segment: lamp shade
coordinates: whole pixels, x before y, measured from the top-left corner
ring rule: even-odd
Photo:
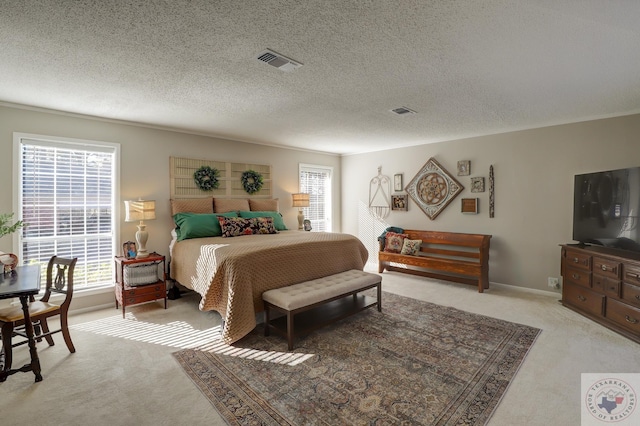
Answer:
[[[292,206],[295,207],[309,207],[310,203],[309,193],[293,193],[292,196]]]
[[[156,218],[155,213],[155,200],[131,200],[129,201],[124,201],[125,205],[126,214],[125,219],[126,222],[131,222],[148,220],[152,220]]]

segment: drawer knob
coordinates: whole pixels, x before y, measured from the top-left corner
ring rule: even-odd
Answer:
[[[580,295],[577,296],[577,297],[580,301],[585,302],[586,300],[586,298],[584,296]]]
[[[575,273],[573,275],[572,273],[572,278],[578,280],[580,277],[580,275]]]
[[[579,263],[579,259],[576,257],[574,257],[573,260],[574,263]]]
[[[603,271],[607,271],[607,266],[603,264],[602,266],[601,264],[601,268]]]
[[[625,317],[626,321],[632,324],[637,324],[638,322],[638,320],[627,315],[625,315]]]
[[[635,295],[635,298],[640,301],[640,295]]]

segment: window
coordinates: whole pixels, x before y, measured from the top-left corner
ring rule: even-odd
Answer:
[[[20,218],[27,224],[20,233],[19,246],[19,256],[23,264],[40,264],[44,276],[47,263],[53,254],[64,257],[79,257],[74,276],[74,287],[80,289],[113,283],[113,257],[116,252],[116,231],[115,226],[117,175],[119,160],[119,146],[115,144],[16,134],[14,138],[14,151],[18,157],[18,181],[20,185],[18,199]]]
[[[304,164],[300,164],[299,168],[300,188],[300,192],[310,194],[310,206],[303,209],[305,218],[310,220],[313,231],[332,231],[331,186],[332,167]]]

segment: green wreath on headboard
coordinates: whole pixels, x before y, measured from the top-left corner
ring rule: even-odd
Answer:
[[[248,171],[243,172],[241,176],[241,182],[245,191],[249,194],[252,194],[256,192],[260,191],[263,185],[263,178],[261,174],[255,171],[251,170],[246,170]]]
[[[210,191],[219,187],[219,180],[218,178],[219,174],[218,170],[209,166],[203,166],[194,172],[194,179],[196,184],[201,190],[206,191]]]

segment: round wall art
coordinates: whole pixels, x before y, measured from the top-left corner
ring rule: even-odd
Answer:
[[[432,156],[425,164],[409,183],[405,189],[408,194],[431,220],[435,219],[438,215],[464,188],[454,177],[449,174]]]

